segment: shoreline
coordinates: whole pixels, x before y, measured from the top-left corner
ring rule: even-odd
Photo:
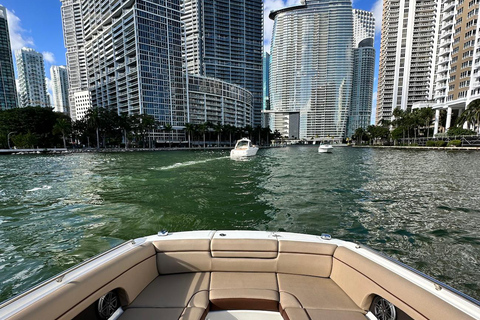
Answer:
[[[374,146],[366,145],[364,146],[352,146],[355,148],[378,148],[393,149],[414,150],[434,150],[453,151],[480,151],[480,147],[438,147],[416,146]]]

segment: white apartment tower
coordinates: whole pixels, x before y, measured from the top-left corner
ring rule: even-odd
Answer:
[[[76,115],[75,94],[81,92],[82,97],[83,96],[89,95],[88,89],[87,68],[86,63],[85,48],[84,33],[81,10],[81,0],[62,0],[62,5],[61,9],[64,39],[64,43],[66,50],[67,69],[69,89],[68,91],[69,97],[70,115],[73,120],[78,120]],[[82,104],[82,109],[84,109],[86,105]]]
[[[66,66],[51,66],[50,71],[51,78],[53,90],[53,103],[55,112],[59,112],[63,113],[70,114],[69,106],[68,87],[68,74]]]
[[[436,117],[434,134],[439,132],[439,126],[440,110],[447,110],[447,115],[445,129],[450,128],[455,120],[467,107],[470,102],[480,98],[480,34],[478,30],[478,22],[479,0],[443,0],[440,30],[440,41],[438,47],[438,61],[436,73],[435,100]],[[465,123],[464,128],[468,128]]]
[[[15,52],[18,74],[19,100],[20,107],[34,107],[38,106],[45,107],[50,107],[50,101],[47,92],[45,77],[45,71],[43,55],[30,48],[23,48]]]
[[[376,123],[391,119],[393,110],[397,108],[404,110],[410,109],[415,102],[432,100],[434,95],[434,77],[437,60],[436,49],[439,36],[439,28],[441,9],[440,0],[385,0],[383,4],[382,35],[380,53]]]

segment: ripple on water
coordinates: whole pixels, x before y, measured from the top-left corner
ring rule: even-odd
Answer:
[[[479,258],[480,254],[479,208],[480,195],[470,191],[480,189],[480,176],[471,174],[471,169],[480,167],[480,159],[473,153],[411,152],[371,149],[337,148],[326,158],[313,147],[290,147],[260,150],[258,156],[242,161],[230,160],[227,152],[175,152],[67,155],[15,157],[1,158],[0,167],[0,301],[77,263],[124,241],[166,229],[170,231],[206,229],[252,229],[320,234],[326,232],[343,239],[364,243],[384,252],[475,297],[480,298]]]

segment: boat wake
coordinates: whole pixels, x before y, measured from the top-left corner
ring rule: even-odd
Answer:
[[[40,190],[47,190],[51,189],[51,186],[43,185],[45,186],[35,188],[28,190],[25,191],[27,192],[32,192]]]
[[[205,163],[212,161],[229,158],[229,156],[227,156],[223,157],[216,158],[201,160],[193,161],[189,161],[181,163],[176,163],[172,165],[162,167],[158,168],[150,168],[153,170],[169,170],[178,168],[183,167],[190,166],[198,164]]]

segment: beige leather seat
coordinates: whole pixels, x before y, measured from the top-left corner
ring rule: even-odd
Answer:
[[[277,274],[280,296],[280,304],[282,313],[288,319],[350,319],[365,319],[363,310],[361,310],[330,278],[326,278],[288,274]]]
[[[278,311],[278,306],[279,298],[278,287],[275,273],[253,273],[231,272],[212,272],[211,278],[210,295],[210,299],[213,310],[229,310],[242,309],[257,310]]]
[[[129,306],[120,319],[155,319],[176,320],[180,318],[184,320],[191,319],[201,319],[204,314],[208,311],[209,301],[208,293],[210,281],[210,273],[206,272],[191,273],[164,275],[158,277],[148,285],[134,301]]]

